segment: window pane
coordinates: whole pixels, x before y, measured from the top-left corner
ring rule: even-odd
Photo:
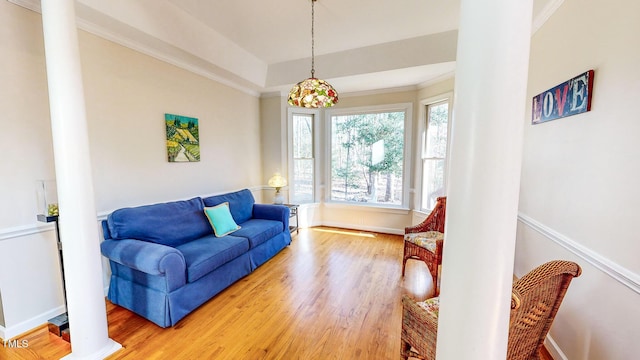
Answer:
[[[313,158],[313,146],[312,125],[313,115],[293,115],[293,158]]]
[[[356,202],[377,203],[396,205],[402,204],[404,137],[405,112],[388,112],[383,113],[331,116],[331,200]]]
[[[432,209],[435,205],[437,197],[445,195],[444,178],[445,159],[439,159],[435,160],[427,159],[423,161],[423,178],[422,205],[424,209]]]
[[[314,202],[314,165],[313,140],[313,125],[314,115],[310,114],[293,114],[292,119],[292,168],[293,174],[290,175],[290,201],[295,204]]]
[[[313,202],[314,198],[313,194],[314,176],[313,170],[314,168],[314,159],[293,159],[294,177],[292,187],[292,202],[297,203],[306,203]]]
[[[447,144],[448,102],[436,105],[429,105],[426,142],[425,157],[430,158],[444,158],[446,155]]]

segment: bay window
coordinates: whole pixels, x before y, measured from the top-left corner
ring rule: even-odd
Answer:
[[[410,122],[411,104],[402,104],[362,109],[327,110],[328,130],[328,190],[327,201],[395,207],[407,206],[407,171],[405,151],[407,144],[407,126]]]

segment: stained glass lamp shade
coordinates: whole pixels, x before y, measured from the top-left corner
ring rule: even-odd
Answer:
[[[293,86],[293,87],[289,94],[288,102],[290,105],[308,108],[330,107],[334,105],[338,102],[338,96],[337,92],[329,83],[324,80],[311,77],[300,82]]]

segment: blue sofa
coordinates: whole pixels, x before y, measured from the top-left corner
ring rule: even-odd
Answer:
[[[102,225],[105,240],[101,243],[101,252],[109,260],[111,271],[108,299],[112,302],[128,309],[163,327],[172,326],[195,309],[239,279],[247,275],[274,256],[292,242],[288,226],[290,210],[285,206],[261,204],[256,204],[251,191],[245,190],[215,196],[120,209],[111,213]],[[231,215],[240,228],[228,235],[216,238],[211,225],[203,209],[218,205],[228,201]]]

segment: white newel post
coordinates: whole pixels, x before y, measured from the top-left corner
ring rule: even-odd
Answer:
[[[41,1],[53,143],[60,217],[60,234],[63,248],[68,312],[72,353],[65,359],[102,359],[122,347],[109,338],[103,289],[101,260],[93,186],[80,57],[73,0]]]
[[[437,359],[442,360],[504,360],[506,356],[520,179],[521,161],[532,16],[532,0],[462,0],[458,43],[447,206],[446,235],[443,258],[437,348]]]

